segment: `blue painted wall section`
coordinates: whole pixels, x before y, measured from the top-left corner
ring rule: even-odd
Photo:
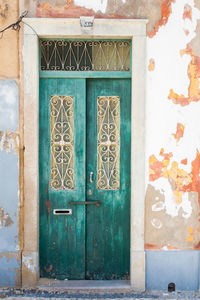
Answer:
[[[18,115],[19,95],[18,86],[14,80],[0,80],[0,130],[3,131],[15,131],[18,127]]]
[[[20,271],[21,267],[20,256],[16,254],[10,253],[8,254],[0,254],[0,286],[3,287],[13,287],[20,284]]]
[[[176,284],[176,290],[199,290],[199,268],[200,252],[195,250],[183,251],[150,251],[152,250],[146,252],[146,290],[168,290],[168,284],[172,282]]]
[[[17,131],[18,125],[18,113],[19,93],[17,83],[13,80],[1,80],[0,83],[0,242],[0,286],[14,286],[19,284],[20,270],[21,266],[20,257],[20,253],[18,235],[18,216],[19,198],[18,194],[19,188],[19,169],[18,165],[19,161],[18,151],[19,141],[19,136]]]

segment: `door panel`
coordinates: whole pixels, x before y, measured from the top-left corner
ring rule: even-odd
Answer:
[[[85,201],[85,114],[85,79],[40,79],[40,128],[39,137],[40,135],[39,145],[40,151],[39,164],[40,178],[39,176],[40,192],[40,265],[42,277],[51,277],[59,279],[71,278],[72,279],[85,279],[85,206],[70,206],[69,202],[78,200]],[[52,168],[61,163],[66,162],[66,157],[68,157],[68,151],[64,146],[67,139],[65,130],[66,120],[60,120],[64,117],[59,115],[57,122],[51,118],[51,113],[58,112],[58,105],[54,111],[51,111],[51,98],[56,95],[59,96],[70,96],[73,100],[73,108],[71,114],[74,110],[73,117],[73,145],[74,149],[71,154],[74,156],[74,188],[70,190],[65,190],[61,187],[55,188],[56,184],[52,186]],[[72,209],[72,215],[54,215],[54,209]],[[52,159],[52,140],[57,138],[56,144],[57,148],[53,154],[60,152],[57,161]],[[57,131],[52,139],[52,128],[57,125]],[[61,113],[66,115],[68,110]]]
[[[129,279],[130,248],[130,141],[131,83],[129,79],[87,79],[60,79],[40,79],[40,101],[39,158],[40,214],[40,259],[41,277],[64,279]],[[111,175],[106,187],[98,183],[101,177],[97,176],[97,169],[102,169]],[[72,209],[72,215],[54,215],[54,209]],[[109,124],[109,137],[104,146],[104,128],[107,132]],[[85,205],[84,202],[91,202],[99,200],[102,205]],[[103,102],[104,107],[100,107]],[[78,206],[76,202],[80,202]]]
[[[130,251],[130,140],[130,119],[131,106],[130,102],[131,96],[131,83],[129,79],[91,79],[87,81],[87,163],[87,200],[90,201],[98,200],[103,202],[100,207],[92,205],[86,208],[87,213],[86,230],[86,279],[126,279],[129,277]],[[97,148],[98,140],[97,115],[98,111],[97,104],[97,100],[99,96],[106,96],[105,101],[111,108],[112,112],[109,120],[109,116],[103,117],[105,121],[104,128],[105,126],[104,135],[101,141],[105,141],[106,153],[102,159],[111,161],[111,170],[113,165],[112,163],[113,159],[117,159],[115,151],[107,151],[112,145],[114,138],[112,138],[113,128],[116,124],[116,120],[113,121],[112,116],[115,111],[108,102],[112,100],[112,96],[119,96],[119,104],[120,142],[119,173],[120,181],[120,185],[119,189],[113,189],[111,185],[110,190],[101,189],[97,189],[97,174],[98,158]],[[93,174],[93,181],[91,184],[91,171]]]

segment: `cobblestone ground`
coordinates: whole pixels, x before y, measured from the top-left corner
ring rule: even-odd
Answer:
[[[173,292],[171,293],[154,291],[156,292],[147,292],[139,294],[132,291],[117,291],[116,293],[112,291],[91,291],[86,290],[82,291],[63,291],[61,290],[57,291],[53,290],[49,291],[36,290],[26,289],[0,289],[0,299],[13,300],[17,300],[21,299],[26,300],[45,300],[49,299],[54,300],[87,300],[91,299],[96,300],[102,299],[103,300],[115,300],[122,299],[126,300],[137,299],[151,300],[156,299],[163,299],[167,300],[176,299],[200,299],[200,292]]]

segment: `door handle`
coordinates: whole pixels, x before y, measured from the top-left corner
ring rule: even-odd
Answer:
[[[98,207],[103,203],[100,201],[72,201],[68,203],[71,205],[96,205]]]
[[[93,172],[90,172],[90,183],[93,183]]]

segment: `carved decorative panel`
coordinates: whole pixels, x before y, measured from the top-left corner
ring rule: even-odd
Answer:
[[[108,190],[116,190],[120,188],[120,131],[120,100],[118,96],[99,96],[97,99],[97,116],[98,136],[97,143],[98,141],[97,157],[98,155],[97,164],[97,189]]]
[[[74,120],[73,101],[73,97],[69,96],[63,96],[53,95],[50,100],[50,119],[51,141],[51,188],[57,190],[70,190],[74,189],[74,160],[73,137],[73,124]]]
[[[56,71],[130,71],[130,41],[118,41],[114,40],[110,41],[89,41],[51,40],[40,40],[41,54],[41,70]]]

